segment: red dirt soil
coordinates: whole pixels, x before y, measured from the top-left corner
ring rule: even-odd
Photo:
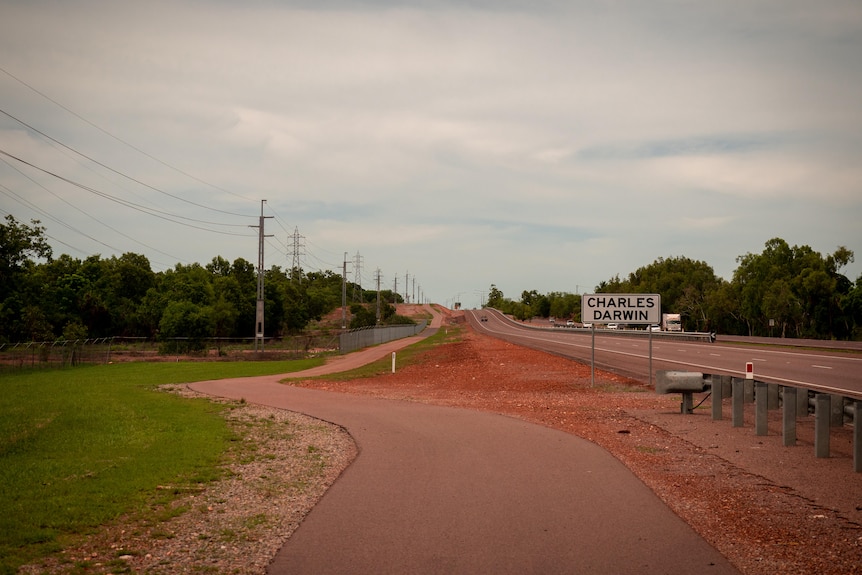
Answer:
[[[805,428],[800,429],[800,446],[784,448],[772,427],[768,438],[756,437],[750,424],[744,429],[731,427],[727,414],[722,422],[711,422],[708,402],[694,416],[679,415],[679,396],[658,396],[641,383],[599,371],[595,388],[591,386],[590,366],[539,351],[524,348],[474,332],[466,326],[461,312],[448,312],[447,324],[461,335],[424,352],[415,363],[380,377],[339,381],[329,378],[290,383],[308,387],[496,412],[570,432],[597,443],[615,455],[676,512],[746,574],[804,573],[837,574],[862,573],[862,475],[853,473],[847,458],[847,434],[839,430],[831,459],[815,460],[810,444],[804,445]]]

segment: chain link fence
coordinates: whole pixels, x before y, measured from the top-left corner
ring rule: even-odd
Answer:
[[[207,339],[173,338],[158,340],[128,337],[113,337],[78,340],[60,340],[49,342],[32,342],[0,344],[0,373],[29,369],[62,368],[85,364],[102,364],[137,361],[273,361],[296,359],[337,352],[339,348],[339,333],[324,332],[277,338],[264,339],[262,350],[255,350],[255,338],[211,338]]]
[[[348,331],[340,335],[340,342],[339,349],[342,354],[359,349],[414,335],[419,333],[424,330],[427,324],[427,320],[423,320],[416,324],[366,327]]]

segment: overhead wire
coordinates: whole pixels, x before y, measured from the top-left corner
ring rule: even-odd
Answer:
[[[115,135],[72,110],[8,71],[0,66],[0,71],[24,86],[95,129],[152,160],[193,180],[210,187],[242,199],[250,200],[251,199],[213,184],[186,172],[148,153],[142,149]]]
[[[0,183],[0,191],[41,216],[89,239],[105,247],[114,251],[120,251],[119,249],[101,241],[83,232],[45,211],[40,208],[31,202],[22,197],[4,185]],[[76,250],[85,253],[85,250],[81,250],[76,248]]]
[[[32,91],[88,125],[146,157],[197,182],[242,199],[251,199],[206,181],[182,170],[173,165],[154,156],[96,124],[1,67],[1,72]],[[226,224],[199,220],[139,205],[127,200],[123,200],[79,183],[32,164],[0,150],[4,154],[58,179],[102,197],[156,217],[182,225],[215,233],[248,237],[248,234],[235,234],[208,229],[172,220],[168,216],[209,225],[236,226],[243,226],[243,224]],[[150,185],[111,167],[61,142],[4,110],[0,108],[0,113],[35,133],[81,157],[107,170],[146,188],[197,207],[233,216],[246,217],[256,217],[249,214],[241,214],[217,209],[185,199]],[[268,203],[267,208],[273,213],[275,220],[285,233],[289,234],[286,223]],[[327,262],[308,251],[310,257],[321,264],[320,269],[327,267],[340,269],[340,265]],[[277,249],[286,259],[288,248],[284,242],[284,251]],[[321,250],[335,256],[335,253],[324,249]],[[176,257],[157,250],[168,257]],[[136,242],[152,249],[141,242]]]
[[[77,150],[52,137],[0,108],[0,113],[17,122],[28,129],[88,160],[120,176],[147,188],[172,198],[189,204],[197,207],[233,216],[244,217],[257,217],[247,214],[243,214],[222,210],[191,201],[171,193],[167,192],[113,168],[88,155]]]
[[[55,242],[63,245],[72,250],[80,253],[83,255],[87,255],[90,253],[85,250],[76,247],[64,241],[54,237],[47,233],[43,233],[44,236],[51,240]],[[0,213],[7,215],[12,215],[11,213],[1,208],[0,209]],[[7,191],[12,192],[11,191],[0,183],[0,187]]]
[[[13,169],[36,185],[53,195],[72,208],[105,227],[121,236],[126,238],[138,244],[168,257],[178,260],[183,259],[135,239],[76,206],[33,179],[28,175],[22,172],[3,158],[0,158],[6,165]],[[66,222],[37,206],[33,202],[24,199],[19,195],[0,183],[0,188],[3,188],[8,194],[17,198],[19,202],[40,214],[42,214],[49,219],[115,252],[122,252],[123,250],[110,245],[72,226]],[[86,251],[75,248],[79,252],[87,253]],[[156,262],[162,265],[167,265],[160,262]],[[69,245],[61,241],[65,245]]]
[[[15,196],[12,199],[33,210],[38,214],[53,220],[53,217],[34,206],[28,205],[26,201],[2,184],[0,184],[0,191],[4,192],[7,195]],[[44,232],[43,233],[44,236],[68,247],[73,250],[78,252],[84,255],[88,255],[88,252],[54,237]],[[0,213],[13,216],[15,215],[2,208],[0,208]],[[36,223],[42,223],[41,220],[31,220]]]
[[[175,220],[170,218],[179,218],[197,222],[201,221],[177,215],[150,208],[125,200],[116,197],[80,183],[76,181],[36,165],[4,150],[0,148],[0,154],[4,155],[21,163],[74,186],[119,204],[149,215],[187,227],[219,234],[235,236],[248,237],[250,234],[242,234],[206,228]]]

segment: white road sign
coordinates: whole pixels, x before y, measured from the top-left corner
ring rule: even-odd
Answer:
[[[621,294],[609,293],[607,294],[582,294],[582,322],[591,323],[660,324],[661,312],[660,294]]]

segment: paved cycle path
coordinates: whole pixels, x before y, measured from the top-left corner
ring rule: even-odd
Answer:
[[[510,574],[541,573],[724,574],[739,573],[615,458],[594,444],[572,435],[506,416],[475,411],[292,387],[277,382],[284,375],[199,382],[190,387],[205,393],[292,410],[341,425],[351,434],[359,449],[358,456],[320,500],[272,562],[269,574]]]

